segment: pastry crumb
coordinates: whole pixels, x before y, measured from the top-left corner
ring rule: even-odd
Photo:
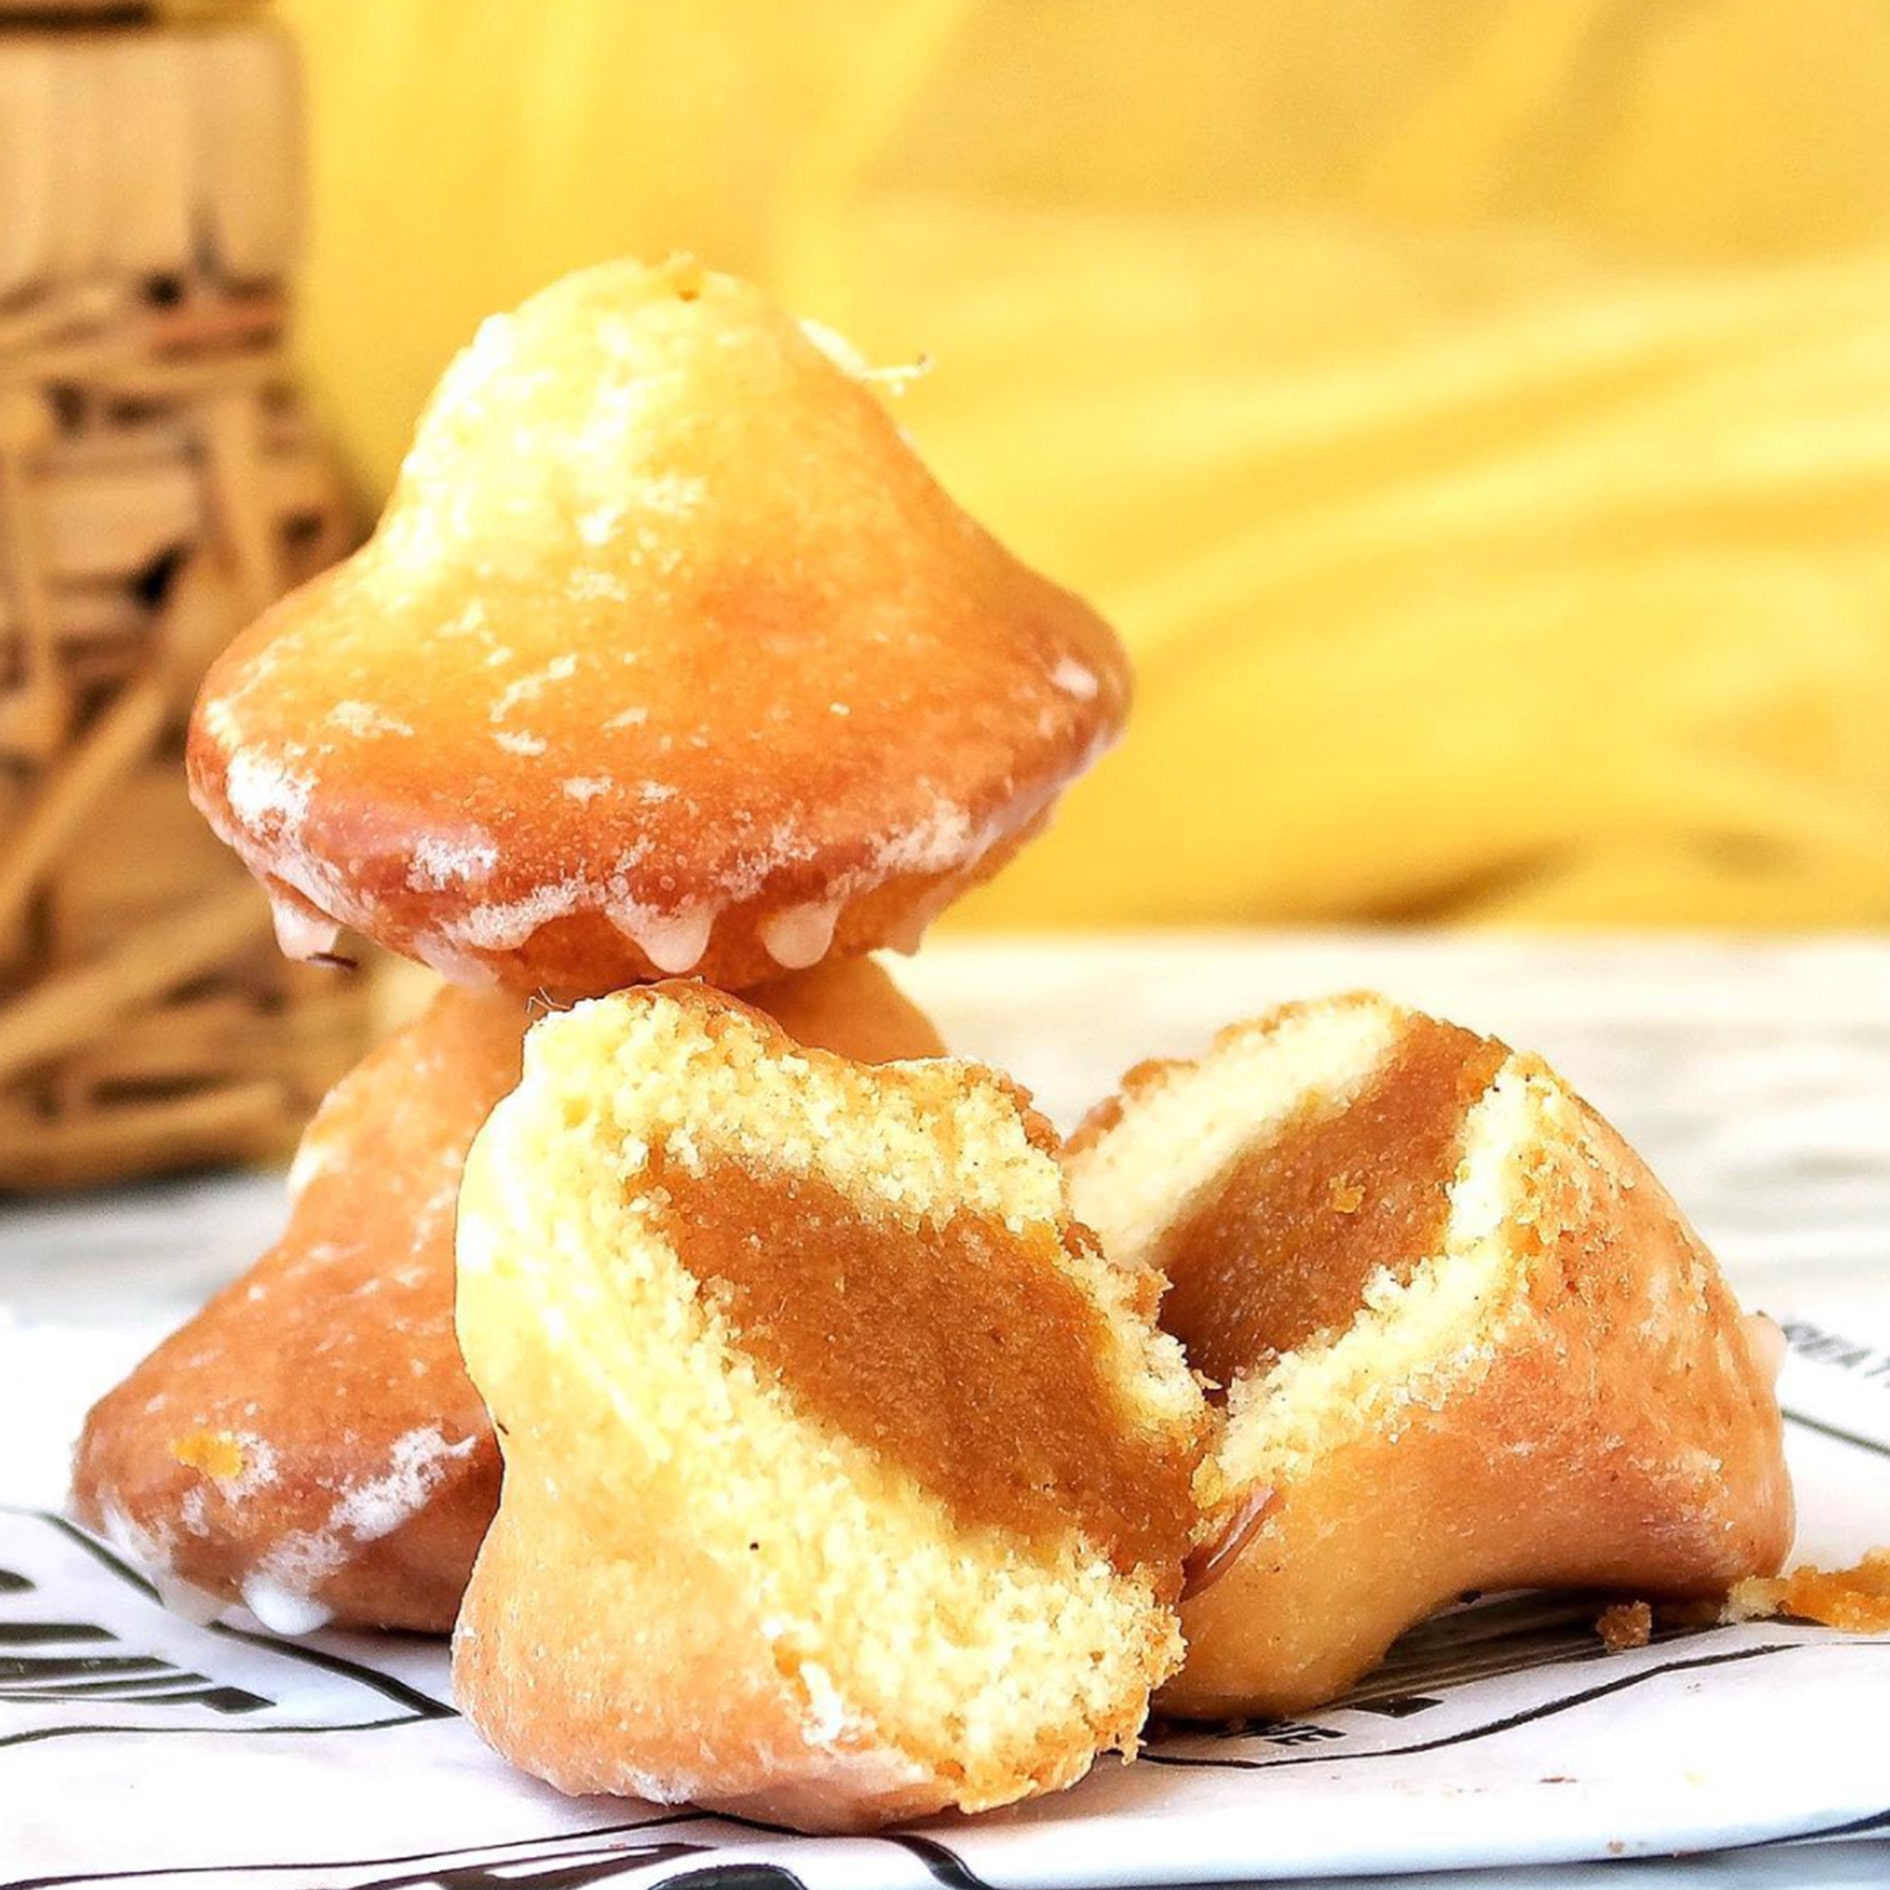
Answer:
[[[1653,1612],[1650,1604],[1643,1600],[1613,1604],[1601,1613],[1596,1623],[1596,1632],[1608,1651],[1616,1653],[1646,1646],[1651,1641],[1653,1626]]]
[[[1335,1177],[1331,1183],[1330,1194],[1331,1205],[1337,1213],[1349,1215],[1358,1212],[1364,1203],[1365,1191],[1361,1185],[1347,1177]]]
[[[1861,1634],[1890,1630],[1890,1546],[1872,1550],[1851,1568],[1828,1571],[1808,1564],[1778,1578],[1751,1577],[1736,1584],[1730,1592],[1719,1619],[1729,1624],[1781,1616]]]

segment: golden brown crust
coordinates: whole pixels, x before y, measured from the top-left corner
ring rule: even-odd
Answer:
[[[454,1691],[486,1740],[515,1764],[572,1795],[615,1793],[662,1803],[688,1802],[806,1829],[859,1832],[935,1813],[950,1800],[936,1775],[863,1743],[824,1762],[809,1751],[807,1691],[785,1666],[731,1660],[729,1651],[763,1636],[752,1594],[682,1534],[666,1534],[659,1555],[630,1554],[600,1563],[593,1544],[573,1535],[559,1509],[522,1487],[507,1502],[518,1505],[516,1524],[494,1529],[481,1553],[478,1578],[469,1589],[454,1637]],[[547,1567],[557,1569],[556,1642],[536,1659],[517,1658],[521,1622],[535,1617]],[[705,1703],[713,1700],[719,1730],[712,1756],[704,1750]],[[634,1701],[636,1761],[626,1760],[626,1706]],[[699,1606],[678,1607],[683,1591],[699,1599]],[[627,1620],[637,1623],[634,1637],[615,1631]]]
[[[1791,1541],[1792,1510],[1776,1402],[1752,1362],[1740,1318],[1709,1257],[1639,1158],[1592,1116],[1584,1143],[1547,1150],[1537,1174],[1535,1241],[1522,1255],[1520,1315],[1492,1340],[1496,1353],[1481,1378],[1338,1445],[1276,1508],[1227,1578],[1182,1611],[1190,1663],[1163,1694],[1162,1709],[1187,1718],[1302,1710],[1335,1696],[1380,1659],[1397,1633],[1469,1588],[1566,1586],[1662,1595],[1718,1594],[1745,1573],[1778,1567]]]
[[[1720,1595],[1743,1575],[1779,1567],[1791,1541],[1793,1513],[1776,1400],[1751,1360],[1739,1315],[1705,1252],[1644,1165],[1606,1130],[1585,1147],[1557,1151],[1541,1172],[1541,1245],[1527,1260],[1521,1312],[1480,1381],[1453,1389],[1435,1409],[1413,1403],[1399,1426],[1375,1426],[1336,1446],[1277,1505],[1224,1580],[1182,1609],[1190,1661],[1160,1698],[1162,1711],[1201,1718],[1304,1711],[1336,1696],[1379,1661],[1399,1632],[1471,1588],[1571,1587],[1656,1596]]]
[[[809,1693],[790,1665],[732,1661],[730,1651],[765,1635],[751,1592],[681,1535],[666,1535],[660,1556],[631,1554],[600,1564],[592,1544],[573,1538],[558,1508],[527,1496],[514,1528],[494,1529],[481,1553],[479,1577],[469,1589],[454,1637],[454,1695],[498,1752],[568,1794],[611,1793],[703,1807],[822,1833],[865,1832],[938,1814],[954,1805],[964,1781],[903,1758],[868,1736],[846,1735],[831,1754],[809,1751]],[[1117,1724],[1043,1752],[1022,1797],[1063,1789],[1085,1777],[1101,1748],[1133,1752],[1144,1714],[1136,1705]],[[522,1621],[540,1624],[547,1566],[558,1570],[554,1616],[541,1620],[548,1640],[539,1660],[516,1658]],[[635,1764],[625,1758],[628,1701],[635,1701]],[[717,1702],[714,1748],[704,1738],[705,1700]],[[1151,1644],[1144,1657],[1152,1674],[1165,1670],[1165,1649]],[[700,1606],[678,1608],[678,1592],[697,1596]]]
[[[499,1495],[500,1460],[484,1406],[466,1376],[453,1327],[453,1206],[466,1149],[495,1102],[516,1082],[528,1007],[521,999],[448,991],[339,1084],[306,1134],[296,1168],[302,1183],[283,1239],[93,1407],[74,1460],[74,1513],[168,1575],[223,1602],[287,1600],[291,1619],[302,1596],[339,1623],[447,1633]],[[938,1033],[874,960],[856,958],[778,981],[755,994],[798,1041],[877,1061],[939,1053]],[[361,1498],[374,1488],[407,1511],[391,1529],[365,1539],[351,1523],[381,1526],[393,1511]]]
[[[873,1064],[946,1054],[946,1045],[928,1016],[905,995],[880,965],[868,958],[835,959],[751,991],[748,1002],[774,1020],[788,1036],[800,1044],[831,1050]]]
[[[279,604],[229,649],[204,684],[189,742],[193,793],[213,825],[304,924],[323,914],[454,975],[574,996],[691,970],[726,988],[746,988],[823,956],[900,942],[955,893],[994,870],[1122,725],[1127,665],[1112,632],[1081,602],[1018,563],[949,501],[875,398],[748,285],[682,264],[583,271],[488,324],[441,384],[379,531],[362,553]]]

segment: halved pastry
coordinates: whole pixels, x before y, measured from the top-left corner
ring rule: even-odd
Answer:
[[[1220,1493],[1183,1621],[1189,1659],[1158,1704],[1183,1718],[1291,1712],[1331,1699],[1376,1662],[1398,1632],[1467,1589],[1565,1585],[1674,1596],[1720,1594],[1743,1576],[1776,1569],[1791,1541],[1792,1509],[1765,1336],[1744,1320],[1707,1250],[1633,1150],[1539,1060],[1373,995],[1294,1005],[1224,1032],[1201,1061],[1143,1065],[1081,1128],[1065,1152],[1074,1206],[1116,1262],[1169,1280],[1160,1315],[1198,1370],[1226,1391]]]
[[[698,986],[662,985],[578,1006],[529,1034],[523,1079],[474,1142],[461,1199],[459,1332],[471,1373],[493,1409],[507,1463],[502,1506],[476,1566],[455,1639],[456,1694],[465,1713],[500,1752],[569,1793],[604,1791],[738,1809],[812,1829],[860,1828],[951,1807],[979,1810],[1073,1782],[1104,1749],[1132,1750],[1150,1694],[1181,1658],[1173,1606],[1197,1513],[1193,1488],[1208,1412],[1174,1342],[1155,1331],[1146,1285],[1110,1268],[1068,1215],[1051,1132],[1008,1082],[974,1065],[939,1060],[873,1069],[797,1046],[760,1014]]]
[[[529,1008],[521,999],[448,990],[337,1085],[304,1135],[291,1179],[295,1197],[284,1237],[137,1367],[90,1412],[74,1461],[74,1513],[136,1559],[178,1603],[207,1611],[240,1600],[269,1627],[296,1634],[329,1622],[444,1633],[451,1627],[480,1541],[497,1506],[501,1463],[484,1405],[466,1376],[453,1327],[453,1239],[460,1170],[476,1129],[517,1078]],[[934,1054],[941,1046],[930,1024],[873,960],[856,958],[783,980],[755,994],[796,1038],[871,1059]]]

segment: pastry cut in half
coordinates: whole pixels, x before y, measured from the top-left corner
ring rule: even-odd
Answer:
[[[500,1458],[485,1407],[466,1375],[454,1330],[453,1232],[461,1168],[475,1131],[518,1077],[521,1040],[532,1012],[523,999],[448,989],[334,1088],[305,1134],[290,1178],[294,1200],[283,1238],[141,1363],[90,1412],[74,1461],[74,1513],[149,1571],[175,1605],[204,1615],[241,1601],[265,1626],[294,1635],[328,1623],[448,1632],[499,1495]],[[783,980],[755,994],[796,1038],[871,1059],[936,1054],[938,1035],[873,960],[855,958]]]
[[[1333,1698],[1379,1660],[1397,1633],[1469,1589],[1565,1585],[1649,1596],[1706,1596],[1779,1564],[1790,1543],[1793,1513],[1764,1327],[1744,1319],[1705,1247],[1634,1151],[1538,1059],[1373,995],[1293,1005],[1223,1032],[1202,1060],[1144,1065],[1081,1128],[1064,1154],[1074,1206],[1117,1263],[1167,1280],[1160,1319],[1226,1399],[1219,1486],[1183,1619],[1189,1658],[1158,1704],[1181,1718],[1294,1712]]]
[[[502,1504],[476,1566],[454,1640],[460,1707],[500,1753],[569,1793],[602,1791],[737,1810],[810,1829],[860,1829],[945,1808],[988,1808],[1075,1781],[1103,1750],[1132,1751],[1151,1694],[1182,1653],[1173,1607],[1199,1507],[1193,1488],[1209,1413],[1175,1343],[1155,1330],[1149,1283],[1109,1267],[1068,1214],[1051,1131],[1004,1078],[944,1059],[874,1068],[797,1047],[760,1014],[698,986],[660,985],[581,1005],[529,1034],[523,1079],[474,1142],[461,1199],[459,1330],[469,1369],[492,1409],[507,1462]]]
[[[942,492],[846,349],[774,308],[753,286],[679,258],[653,267],[623,260],[578,272],[485,324],[434,393],[379,528],[360,552],[276,605],[224,653],[203,685],[190,730],[189,769],[196,804],[273,895],[285,950],[309,956],[346,925],[453,978],[573,998],[675,973],[742,990],[837,954],[912,943],[951,897],[996,870],[1119,731],[1129,700],[1126,657],[1110,629],[1083,602],[1019,563]]]

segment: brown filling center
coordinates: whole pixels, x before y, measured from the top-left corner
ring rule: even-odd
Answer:
[[[1155,1257],[1172,1282],[1161,1309],[1161,1323],[1182,1341],[1194,1366],[1224,1387],[1319,1335],[1342,1331],[1357,1313],[1368,1281],[1380,1267],[1404,1284],[1440,1244],[1448,1214],[1447,1190],[1459,1161],[1465,1111],[1486,1088],[1508,1054],[1502,1045],[1433,1019],[1414,1018],[1382,1067],[1349,1106],[1309,1105],[1266,1144],[1245,1150],[1166,1234]]]
[[[664,1232],[723,1309],[743,1349],[777,1376],[803,1411],[863,1443],[937,1495],[965,1523],[995,1525],[1046,1546],[1078,1527],[1118,1568],[1179,1563],[1193,1518],[1187,1451],[1161,1438],[1130,1435],[1120,1398],[1097,1364],[1106,1336],[1104,1321],[1078,1289],[1001,1224],[964,1211],[910,1230],[864,1218],[841,1191],[820,1179],[756,1173],[723,1159],[698,1178],[669,1163],[656,1190]]]

